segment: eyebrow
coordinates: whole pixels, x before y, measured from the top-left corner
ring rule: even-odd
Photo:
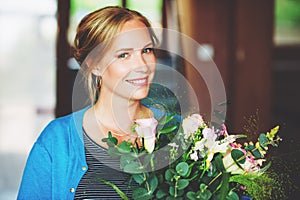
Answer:
[[[121,52],[124,51],[132,51],[136,49],[133,48],[123,48],[116,50],[115,53]],[[153,46],[153,42],[150,42],[143,47],[141,49],[151,46]]]

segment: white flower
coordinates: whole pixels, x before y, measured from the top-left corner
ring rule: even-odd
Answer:
[[[143,119],[139,119],[135,120],[135,122],[137,125],[135,128],[136,133],[137,131],[138,136],[144,138],[144,146],[148,153],[152,153],[154,149],[155,145],[156,128],[158,123],[156,119],[154,118],[145,118]]]
[[[208,128],[204,128],[202,133],[203,135],[203,137],[201,141],[200,142],[202,141],[207,150],[206,151],[207,156],[206,163],[209,167],[211,161],[213,158],[214,154],[219,153],[225,153],[228,149],[230,147],[229,145],[229,141],[222,142],[218,141],[216,141],[217,137],[217,135],[214,130],[215,129]]]
[[[168,146],[170,146],[174,148],[178,148],[180,146],[178,145],[174,142],[173,143],[169,143]]]
[[[184,119],[182,125],[184,133],[184,138],[187,139],[191,137],[198,129],[200,127],[204,125],[205,124],[203,119],[201,115],[197,114],[193,114]]]
[[[195,161],[196,161],[200,158],[198,158],[198,154],[197,151],[194,151],[194,153],[190,154],[190,158],[194,160]]]

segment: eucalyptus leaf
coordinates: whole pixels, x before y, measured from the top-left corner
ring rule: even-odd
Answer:
[[[109,148],[108,148],[107,152],[110,157],[115,158],[119,158],[121,155],[117,148],[111,147]]]
[[[181,176],[186,176],[189,170],[189,167],[187,163],[185,162],[180,162],[180,163],[176,165],[176,172]]]
[[[145,156],[143,160],[143,166],[145,167],[149,165],[147,164],[149,164],[151,159],[152,159],[153,154],[149,154],[145,155]]]
[[[135,188],[133,191],[133,192],[132,196],[134,200],[148,200],[153,198],[153,196],[147,189],[143,188]]]
[[[126,172],[132,174],[138,174],[143,172],[144,170],[143,166],[139,166],[141,165],[137,162],[135,161],[131,162],[129,164],[125,165],[124,170]]]
[[[120,161],[120,166],[122,169],[127,165],[134,161],[135,159],[137,159],[132,156],[130,155],[132,154],[121,154]]]
[[[201,185],[200,183],[200,192],[199,190],[196,194],[197,199],[205,200],[209,200],[211,198],[212,194],[210,190],[208,190],[206,185],[202,183]]]
[[[167,195],[163,190],[159,189],[156,194],[156,198],[158,199],[162,199],[163,198]]]
[[[177,188],[178,190],[182,190],[186,188],[189,184],[189,181],[186,179],[182,179],[178,180],[177,184]]]
[[[167,181],[171,181],[174,175],[170,169],[167,169],[165,172],[165,178]]]
[[[269,141],[266,135],[262,133],[261,135],[260,133],[259,139],[259,143],[261,147],[261,149],[262,147],[265,151]]]
[[[246,160],[245,157],[244,152],[238,149],[234,149],[231,151],[231,155],[233,159],[235,162],[235,163],[240,164],[244,164]]]
[[[131,152],[132,145],[131,142],[125,141],[124,141],[120,143],[117,147],[120,153],[127,153]]]
[[[258,149],[255,149],[257,148],[253,145],[250,145],[249,143],[249,145],[245,147],[245,151],[246,150],[250,152],[251,152],[252,155],[256,158],[262,158],[262,156]]]
[[[239,200],[239,198],[238,194],[233,191],[229,191],[228,195],[226,196],[226,200]]]
[[[169,189],[169,194],[172,196],[176,195],[175,194],[175,190],[174,186],[170,186]]]
[[[188,191],[186,195],[187,199],[193,200],[197,200],[196,195],[196,193],[192,191],[189,191],[189,193]]]
[[[154,175],[152,176],[150,176],[149,184],[150,188],[150,192],[153,193],[154,193],[154,192],[156,189],[158,185],[158,180],[156,176]]]
[[[117,143],[118,142],[117,139],[113,138],[115,139],[108,139],[107,142],[106,142],[109,147],[115,147],[115,146]]]
[[[145,174],[133,174],[132,176],[135,181],[140,185],[145,182],[146,178],[144,175]]]

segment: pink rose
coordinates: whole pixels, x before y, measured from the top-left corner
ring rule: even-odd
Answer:
[[[135,128],[136,133],[137,131],[138,136],[144,138],[144,146],[148,153],[152,153],[154,149],[155,145],[156,128],[158,123],[156,119],[154,118],[142,118],[144,119],[139,119],[135,120],[135,122],[137,125]]]

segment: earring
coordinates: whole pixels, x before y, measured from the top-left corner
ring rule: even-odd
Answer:
[[[101,88],[102,80],[102,76],[97,76],[95,81],[96,83],[96,88],[99,89]]]

